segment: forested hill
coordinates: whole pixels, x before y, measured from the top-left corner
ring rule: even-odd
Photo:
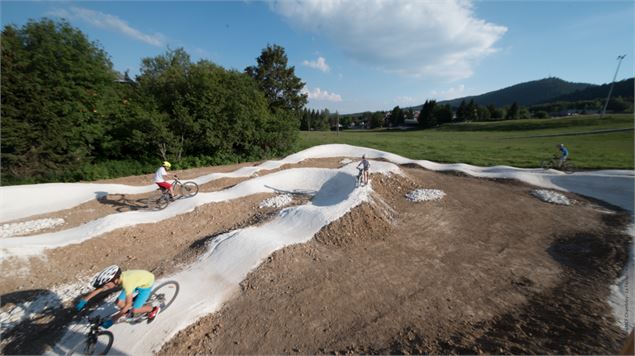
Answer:
[[[501,89],[476,96],[469,96],[440,102],[440,104],[449,104],[455,108],[464,100],[467,102],[471,100],[480,105],[487,105],[492,104],[498,107],[503,106],[508,106],[515,102],[519,105],[527,106],[548,101],[552,101],[552,98],[558,97],[591,87],[597,87],[593,84],[568,82],[558,78],[552,77],[539,80],[522,83]]]
[[[598,99],[605,99],[610,89],[610,83],[601,85],[588,87],[587,88],[546,100],[544,102],[569,101],[593,100]],[[634,84],[635,78],[630,78],[615,83],[611,96],[614,98],[620,97],[627,98],[633,98],[635,89]]]

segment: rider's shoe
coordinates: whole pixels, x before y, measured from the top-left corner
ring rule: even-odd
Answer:
[[[161,307],[157,306],[152,309],[152,310],[148,315],[148,323],[152,322],[155,318],[159,312]]]

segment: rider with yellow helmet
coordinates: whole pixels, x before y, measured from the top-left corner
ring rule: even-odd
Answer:
[[[159,167],[155,173],[154,182],[160,187],[168,190],[172,200],[174,197],[173,188],[171,184],[163,178],[168,176],[167,170],[171,168],[170,162],[164,161],[161,167]]]

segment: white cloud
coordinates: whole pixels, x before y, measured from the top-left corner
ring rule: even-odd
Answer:
[[[394,101],[399,104],[409,104],[414,103],[415,99],[413,97],[407,96],[399,96],[395,98]]]
[[[302,93],[307,94],[310,100],[326,101],[337,102],[343,101],[341,95],[334,93],[330,93],[326,90],[322,91],[319,87],[311,91],[305,86],[301,91]]]
[[[165,45],[165,37],[161,34],[157,33],[152,35],[146,34],[132,27],[125,21],[116,16],[84,8],[76,7],[72,7],[68,9],[58,9],[48,13],[49,15],[66,18],[67,19],[76,19],[81,20],[98,27],[113,30],[132,38],[154,46],[161,47]]]
[[[326,73],[330,71],[330,67],[326,62],[325,58],[321,57],[318,57],[318,59],[314,61],[312,61],[304,60],[302,64],[308,67],[312,68],[317,69],[325,73]]]
[[[465,95],[465,87],[462,83],[456,87],[452,87],[446,90],[439,91],[435,90],[430,91],[430,95],[437,100],[441,100],[454,99]]]
[[[273,10],[288,19],[290,23],[302,29],[326,36],[336,43],[350,56],[361,62],[366,63],[392,73],[420,77],[431,77],[455,80],[469,77],[472,73],[476,61],[496,51],[494,45],[508,29],[503,26],[497,25],[475,17],[471,0],[426,1],[414,0],[380,0],[370,1],[348,0],[304,0],[302,1],[277,1],[270,3]]]

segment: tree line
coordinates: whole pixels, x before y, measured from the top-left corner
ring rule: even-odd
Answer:
[[[284,48],[271,44],[263,49],[255,64],[242,71],[228,70],[205,59],[194,62],[183,48],[168,51],[155,57],[142,58],[139,74],[134,80],[115,71],[107,53],[66,21],[54,21],[46,18],[38,21],[32,20],[20,28],[10,25],[4,27],[1,36],[2,184],[56,181],[77,181],[151,172],[161,160],[170,160],[177,168],[260,159],[289,153],[295,142],[303,108],[308,97],[300,92],[304,85],[288,64]]]
[[[571,112],[583,114],[590,114],[597,113],[605,105],[602,99],[570,101],[560,101],[523,107],[514,101],[511,105],[498,107],[493,104],[485,105],[479,105],[472,99],[468,101],[462,100],[456,109],[448,103],[441,104],[434,100],[426,100],[417,112],[412,108],[401,108],[397,105],[390,111],[367,112],[349,115],[330,114],[328,110],[316,110],[304,109],[301,121],[300,130],[334,130],[338,121],[341,128],[346,129],[354,128],[361,129],[390,128],[406,125],[413,126],[413,122],[421,129],[433,128],[441,125],[455,122],[478,121],[493,121],[538,118],[566,115]],[[633,112],[633,101],[622,97],[610,98],[607,110],[614,113]]]

